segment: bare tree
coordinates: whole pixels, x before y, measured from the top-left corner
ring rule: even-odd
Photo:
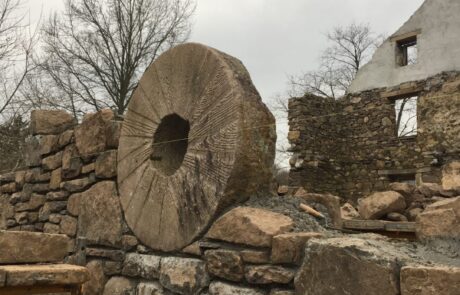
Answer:
[[[398,137],[402,138],[412,136],[417,134],[417,97],[415,96],[413,97],[407,97],[399,99],[395,101],[396,123],[396,129]]]
[[[128,105],[131,94],[136,86],[140,76],[146,68],[160,53],[174,45],[185,41],[188,37],[191,29],[190,20],[195,8],[194,0],[67,0],[65,11],[61,16],[56,14],[49,19],[43,29],[44,53],[39,60],[41,75],[44,81],[37,83],[37,79],[29,81],[33,84],[29,88],[35,96],[42,98],[47,105],[62,106],[72,111],[74,115],[91,110],[98,110],[104,107],[111,107],[121,115]],[[51,89],[51,97],[42,94]]]
[[[29,31],[29,25],[24,23],[25,15],[21,13],[21,0],[0,0],[0,114],[3,120],[10,118],[15,115],[17,110],[21,108],[18,105],[18,96],[19,90],[27,76],[33,68],[31,61],[33,45],[36,43],[36,34]]]
[[[353,23],[343,28],[338,26],[331,32],[326,35],[330,43],[329,47],[325,49],[320,59],[320,67],[317,71],[312,71],[296,76],[289,77],[289,82],[295,95],[302,95],[307,92],[313,94],[321,96],[330,97],[336,99],[345,94],[360,67],[368,61],[375,50],[383,39],[381,35],[377,35],[373,32],[368,24],[359,24]]]

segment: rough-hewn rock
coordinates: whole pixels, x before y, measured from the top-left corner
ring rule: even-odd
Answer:
[[[278,235],[273,238],[272,247],[271,258],[272,262],[277,263],[294,263],[296,264],[300,263],[304,253],[305,244],[309,239],[322,237],[323,235],[318,233],[304,232],[298,232],[294,233],[290,233]]]
[[[235,243],[244,244],[252,246],[267,247],[271,246],[273,236],[288,232],[293,228],[293,223],[292,219],[286,216],[266,210],[262,209],[246,207],[237,207],[219,218],[211,227],[206,236],[209,238]]]
[[[295,271],[291,269],[279,266],[269,265],[258,265],[256,266],[245,266],[245,276],[246,280],[250,283],[257,284],[287,284],[289,283],[294,279]]]
[[[365,219],[378,219],[384,216],[389,213],[394,212],[403,212],[406,207],[405,199],[402,195],[396,192],[392,191],[385,192],[378,192],[371,195],[363,199],[360,199],[358,210],[361,217]]]
[[[205,258],[208,272],[213,275],[228,280],[237,282],[242,280],[244,276],[244,271],[243,262],[238,252],[229,250],[220,250],[209,250],[205,252]]]
[[[103,266],[102,261],[94,260],[89,262],[86,266],[88,270],[90,280],[83,284],[82,289],[82,295],[98,295],[102,294],[105,285],[107,281],[107,277],[105,275],[103,270]]]
[[[342,205],[340,210],[341,214],[341,218],[346,220],[359,219],[360,217],[359,213],[358,212],[351,204],[347,203],[346,202],[343,206]]]
[[[39,137],[40,147],[39,151],[40,155],[44,155],[49,154],[56,151],[58,147],[58,136],[54,135],[45,135]]]
[[[42,221],[47,221],[51,213],[56,213],[66,208],[67,203],[64,201],[56,201],[52,202],[46,202],[40,210],[39,213],[39,220]]]
[[[401,214],[396,212],[393,212],[386,215],[386,219],[391,221],[404,222],[408,221],[407,217]]]
[[[10,203],[10,201],[8,195],[4,195],[0,194],[0,230],[6,229],[7,227],[7,220],[14,217],[14,212],[15,214],[14,208]]]
[[[45,262],[55,262],[63,260],[68,253],[68,248],[69,238],[63,235],[55,235],[40,233],[5,231],[0,231],[0,249],[8,249],[8,251],[4,250],[0,251],[0,264],[40,263]]]
[[[115,183],[110,181],[98,182],[88,190],[82,193],[80,197],[78,233],[82,236],[86,237],[88,241],[99,243],[106,245],[115,245],[120,243],[122,234],[122,214],[116,189]]]
[[[42,165],[45,170],[53,170],[61,166],[62,162],[62,157],[63,153],[61,152],[59,152],[55,154],[47,157],[42,160]]]
[[[212,295],[266,295],[266,293],[261,290],[260,290],[253,288],[243,287],[230,284],[216,281],[213,281],[209,286],[209,294]]]
[[[63,153],[62,160],[62,174],[63,178],[68,179],[74,178],[80,175],[81,170],[83,165],[82,162],[81,158],[79,156],[78,151],[75,145],[68,145],[65,149]]]
[[[122,277],[113,277],[109,279],[104,288],[104,291],[102,295],[136,295],[136,287],[137,285],[135,281]]]
[[[430,267],[426,266],[407,266],[402,268],[400,278],[401,276],[401,295],[455,295],[459,293],[460,289],[460,268],[437,266]]]
[[[140,277],[146,279],[155,279],[159,278],[160,274],[160,263],[161,257],[153,255],[146,255],[134,253],[130,253],[126,255],[122,271],[122,274],[126,276],[136,277]]]
[[[243,249],[245,250],[240,251],[240,255],[244,262],[256,264],[266,264],[270,262],[270,255],[269,251],[265,250],[259,250]]]
[[[88,115],[84,118],[82,123],[76,127],[74,132],[76,145],[81,156],[84,157],[88,157],[105,150],[107,146],[107,137],[106,130],[107,126],[114,117],[114,115],[112,111],[108,109],[104,109],[97,113]]]
[[[416,234],[419,239],[444,238],[460,238],[460,197],[448,199],[434,203],[426,207],[425,211],[419,214],[416,219]]]
[[[61,110],[33,110],[31,113],[31,119],[29,128],[31,135],[42,134],[58,134],[66,130],[75,125],[76,121],[71,114]]]
[[[181,294],[198,294],[200,290],[201,290],[209,285],[209,278],[207,273],[205,264],[203,261],[196,259],[173,257],[166,257],[161,260],[160,283],[166,288],[174,292]]]
[[[236,202],[245,200],[256,192],[268,192],[272,182],[272,167],[275,151],[275,137],[274,118],[262,101],[251,81],[249,74],[240,61],[216,50],[199,44],[183,44],[165,52],[147,69],[131,99],[122,127],[118,152],[118,181],[121,200],[127,223],[139,239],[152,248],[167,251],[179,250],[190,243],[210,225],[217,212]],[[254,131],[250,129],[257,125],[268,126]],[[187,141],[179,139],[191,138]]]
[[[77,227],[77,219],[70,216],[63,216],[60,223],[60,233],[73,237],[76,235]]]
[[[57,285],[63,285],[80,284],[86,282],[89,278],[88,272],[85,267],[63,264],[55,264],[51,265],[16,265],[0,266],[0,271],[5,272],[7,278],[5,286],[19,286],[48,285],[52,284]]]
[[[170,294],[168,291],[164,290],[164,288],[157,282],[140,282],[137,287],[137,295],[166,295]]]
[[[94,180],[89,177],[85,177],[85,178],[76,179],[68,181],[62,182],[60,186],[61,188],[66,190],[70,192],[80,192],[90,187],[94,182]]]
[[[333,238],[329,239],[318,239],[310,240],[307,244],[304,261],[295,279],[296,295],[313,294],[333,295],[342,294],[365,295],[399,295],[399,275],[400,262],[404,257],[400,258],[397,251],[392,252],[383,250],[383,246],[393,247],[383,240],[374,241],[369,239],[349,238]]]
[[[111,178],[115,176],[117,172],[117,151],[115,150],[110,150],[112,151],[107,151],[101,154],[100,154],[95,163],[95,171],[96,177],[101,178]]]
[[[270,291],[269,295],[295,295],[295,292],[292,290],[290,290],[274,289]]]
[[[389,185],[390,190],[395,191],[401,194],[405,198],[406,202],[409,206],[413,201],[413,196],[416,190],[416,187],[412,184],[408,183],[394,182]]]
[[[443,189],[448,190],[456,190],[459,194],[460,192],[460,161],[453,161],[443,167],[442,176],[442,185]]]

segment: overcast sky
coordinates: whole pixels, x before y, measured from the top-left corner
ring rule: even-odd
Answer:
[[[318,65],[318,58],[322,50],[327,46],[325,34],[337,26],[345,26],[353,21],[359,23],[369,23],[375,32],[390,35],[400,27],[415,11],[423,2],[423,0],[197,0],[197,7],[193,22],[193,30],[190,41],[206,44],[239,58],[247,67],[257,88],[261,94],[265,102],[270,103],[271,98],[286,91],[286,76],[316,69]],[[37,19],[42,11],[44,15],[62,9],[64,0],[29,0],[32,20]],[[286,127],[279,129],[279,137],[285,137]]]

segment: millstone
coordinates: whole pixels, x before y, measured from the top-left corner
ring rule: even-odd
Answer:
[[[256,192],[268,190],[272,178],[271,171],[274,159],[276,135],[273,116],[263,103],[249,76],[248,72],[240,61],[216,50],[199,44],[184,44],[167,51],[148,67],[130,101],[122,128],[118,153],[118,183],[121,202],[128,225],[141,241],[154,249],[165,251],[178,250],[189,244],[209,227],[212,220],[221,210],[234,203],[240,202]]]

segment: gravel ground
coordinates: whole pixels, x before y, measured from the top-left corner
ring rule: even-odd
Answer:
[[[292,196],[254,196],[242,205],[245,206],[262,208],[288,216],[292,218],[295,224],[294,231],[297,232],[325,232],[329,220],[330,220],[326,210],[321,204],[308,204],[326,216],[326,219],[322,219],[316,218],[304,212],[299,209],[300,199]]]

